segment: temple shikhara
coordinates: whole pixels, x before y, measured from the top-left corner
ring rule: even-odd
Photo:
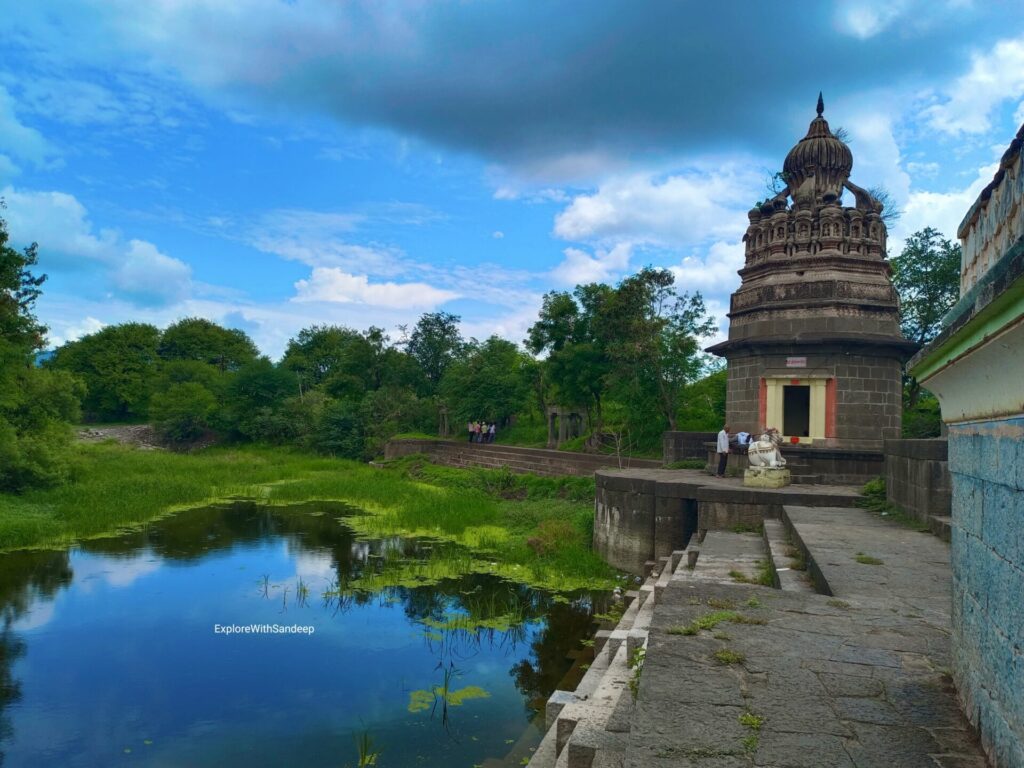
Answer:
[[[870,476],[880,472],[869,454],[881,454],[883,440],[901,436],[901,367],[916,347],[901,335],[897,295],[890,279],[886,255],[886,227],[882,217],[883,206],[871,193],[849,181],[854,161],[849,147],[829,129],[821,96],[806,136],[789,151],[783,166],[784,190],[750,210],[740,288],[731,296],[729,339],[707,350],[728,360],[727,420],[733,429],[756,433],[773,426],[807,464],[835,468],[838,451],[856,451],[843,474]],[[844,190],[852,196],[853,206],[843,205]]]

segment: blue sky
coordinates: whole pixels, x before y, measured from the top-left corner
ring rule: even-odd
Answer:
[[[127,319],[165,325],[183,316],[202,316],[246,331],[274,358],[300,328],[316,323],[385,327],[395,338],[424,311],[445,310],[461,315],[465,334],[522,339],[546,291],[592,280],[614,281],[648,263],[673,269],[683,290],[701,290],[722,325],[729,294],[737,285],[747,211],[812,118],[819,89],[825,93],[826,119],[851,135],[855,184],[886,187],[905,213],[890,234],[890,254],[897,253],[905,235],[930,224],[952,237],[1024,116],[1024,10],[1018,2],[861,0],[834,3],[564,2],[549,0],[349,0],[32,0],[0,0],[0,189],[13,242],[40,244],[40,268],[50,276],[37,310],[55,344]]]

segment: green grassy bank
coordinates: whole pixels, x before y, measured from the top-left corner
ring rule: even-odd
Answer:
[[[394,534],[434,537],[461,543],[489,561],[488,569],[535,584],[569,589],[587,586],[601,589],[610,585],[615,574],[590,551],[593,481],[585,478],[546,478],[516,475],[500,470],[454,470],[409,457],[382,469],[348,461],[321,457],[283,448],[213,448],[196,455],[136,450],[111,444],[81,445],[76,480],[64,486],[12,496],[0,494],[0,549],[65,546],[79,539],[104,536],[157,519],[178,510],[239,497],[282,505],[321,500],[346,502],[368,513],[346,520],[366,536]]]

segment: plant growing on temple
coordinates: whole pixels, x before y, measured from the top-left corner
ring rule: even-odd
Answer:
[[[34,316],[34,306],[46,276],[33,274],[32,268],[37,264],[37,248],[34,243],[20,252],[8,245],[9,237],[5,220],[0,217],[0,491],[19,491],[32,486],[55,484],[66,480],[70,472],[70,422],[78,418],[78,402],[82,392],[81,385],[67,372],[38,369],[34,363],[36,354],[42,347],[46,330]]]

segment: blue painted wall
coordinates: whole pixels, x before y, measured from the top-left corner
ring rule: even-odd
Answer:
[[[949,426],[949,462],[953,483],[952,517],[953,617],[953,675],[968,717],[979,728],[985,748],[997,766],[1024,767],[1024,566],[1024,414],[1008,418]]]

